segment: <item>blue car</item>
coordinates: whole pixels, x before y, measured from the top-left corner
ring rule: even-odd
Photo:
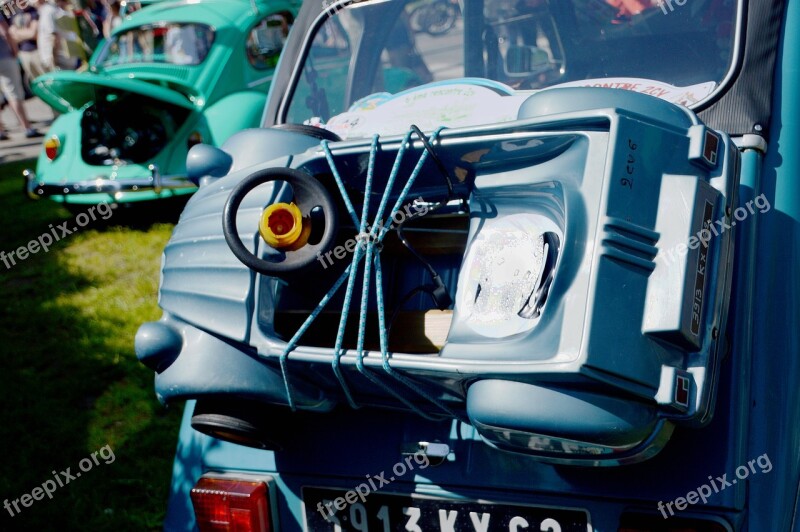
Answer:
[[[135,340],[138,359],[156,373],[155,392],[164,404],[188,399],[174,465],[166,530],[447,531],[787,531],[796,529],[800,461],[798,457],[798,314],[800,219],[797,100],[800,4],[777,0],[676,2],[569,0],[559,2],[466,0],[448,11],[453,26],[437,32],[415,31],[411,15],[420,3],[404,0],[305,2],[279,62],[260,129],[239,132],[219,148],[199,144],[189,152],[189,176],[199,185],[164,252],[160,297],[163,319],[142,325]]]

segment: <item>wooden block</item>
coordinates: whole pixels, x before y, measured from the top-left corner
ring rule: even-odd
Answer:
[[[389,346],[391,352],[422,354],[438,353],[446,341],[453,318],[453,311],[427,310],[429,311],[400,311],[392,328]],[[334,346],[341,314],[333,311],[327,311],[320,314],[301,340],[300,345],[330,348]],[[306,319],[311,311],[282,311],[275,314],[274,320],[275,330],[285,338],[290,338]],[[365,338],[365,350],[380,351],[377,313],[369,313]],[[357,344],[358,313],[350,312],[345,330],[344,347],[348,349],[355,349]],[[391,317],[387,312],[386,320]]]

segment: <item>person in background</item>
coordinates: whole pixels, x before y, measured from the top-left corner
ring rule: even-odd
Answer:
[[[22,126],[26,131],[25,138],[36,138],[44,135],[33,128],[27,116],[24,106],[24,91],[17,58],[18,47],[15,41],[11,35],[9,27],[5,20],[0,20],[0,90]],[[9,136],[4,126],[0,123],[0,140],[8,140]]]
[[[59,8],[46,0],[37,0],[37,6],[39,14],[37,37],[37,45],[42,63],[46,72],[53,71],[59,69],[70,69],[71,66],[64,56],[62,38],[58,31],[57,20],[65,14]]]
[[[110,37],[114,29],[122,23],[121,10],[121,2],[118,0],[114,0],[109,3],[109,8],[106,17],[103,22],[103,32],[106,37]]]
[[[108,37],[108,34],[105,34],[104,29],[104,22],[107,17],[107,9],[105,4],[99,0],[83,0],[84,7],[94,24],[100,32],[100,38]]]
[[[11,19],[10,32],[11,36],[18,44],[18,58],[29,81],[31,81],[40,76],[46,73],[39,54],[37,45],[38,25],[39,16],[37,10],[30,5],[22,11],[17,12]]]
[[[142,7],[140,2],[136,1],[122,0],[122,6],[125,10],[126,15],[129,15],[141,9]]]
[[[58,21],[58,26],[66,41],[66,50],[74,68],[87,63],[89,58],[100,40],[101,31],[95,23],[89,10],[85,9],[79,4],[74,4],[67,0],[57,0],[56,5],[65,13]]]
[[[652,7],[650,0],[605,0],[608,4],[618,9],[615,21],[617,23],[624,21],[629,21],[631,17],[641,14],[644,11]]]
[[[169,25],[165,39],[165,51],[168,62],[180,65],[193,65],[198,63],[201,56],[197,34],[193,25],[173,24]]]

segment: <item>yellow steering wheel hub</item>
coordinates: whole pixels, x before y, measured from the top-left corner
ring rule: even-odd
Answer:
[[[300,248],[307,242],[310,231],[310,224],[304,222],[299,208],[293,203],[278,203],[268,206],[263,213],[259,225],[260,234],[267,244],[276,249],[285,249],[290,250]]]

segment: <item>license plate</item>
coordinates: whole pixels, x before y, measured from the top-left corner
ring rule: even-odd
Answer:
[[[430,497],[394,495],[376,493],[370,494],[363,502],[360,498],[351,504],[346,501],[346,491],[326,488],[302,488],[305,505],[306,529],[310,532],[348,532],[352,531],[361,532],[501,532],[588,532],[589,517],[587,511],[570,509],[460,501]],[[355,500],[351,493],[350,500]]]

